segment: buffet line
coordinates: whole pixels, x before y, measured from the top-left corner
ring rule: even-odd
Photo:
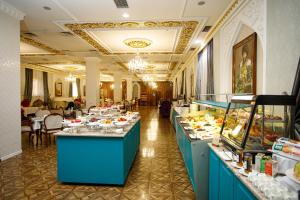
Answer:
[[[184,130],[186,136],[191,143],[190,148],[193,149],[197,144],[208,145],[209,151],[218,152],[216,155],[224,163],[232,168],[232,172],[237,177],[243,177],[242,182],[249,191],[249,198],[253,193],[253,199],[298,199],[300,188],[300,142],[292,139],[293,135],[288,127],[291,118],[287,111],[296,104],[294,97],[286,95],[248,95],[246,96],[233,96],[229,103],[207,100],[203,100],[195,101],[188,106],[174,106],[172,117],[177,119],[171,119],[177,131]],[[212,198],[216,192],[222,194],[228,192],[228,182],[223,185],[221,181],[209,186],[209,199],[218,199],[222,197]],[[210,177],[192,177],[195,179],[207,179],[207,184],[212,176],[216,176],[212,169],[216,163],[211,162],[211,153],[202,153],[208,157]],[[180,147],[187,167],[193,169],[194,173],[189,173],[190,176],[195,176],[195,165],[191,167],[187,159],[196,155],[186,156],[189,152]],[[199,189],[199,193],[197,199],[206,196],[205,191]],[[219,189],[222,190],[222,185],[226,188],[224,191],[216,191],[215,184],[220,184]],[[194,191],[203,186],[195,185]],[[205,141],[208,143],[195,143],[195,141]],[[177,144],[182,145],[180,136]],[[214,172],[222,176],[223,172]],[[205,164],[205,159],[200,162]]]

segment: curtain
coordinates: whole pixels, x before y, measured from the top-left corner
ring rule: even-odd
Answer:
[[[175,82],[175,97],[177,100],[178,94],[178,82],[176,77]]]
[[[25,68],[25,83],[24,98],[25,99],[31,100],[32,98],[33,81],[33,70],[28,68]]]
[[[71,81],[69,83],[69,97],[72,97],[73,95],[73,85]]]
[[[203,51],[200,51],[198,55],[198,64],[196,70],[196,86],[195,95],[196,99],[200,99],[201,89],[201,66],[202,68],[201,63],[200,65],[203,55]]]
[[[32,96],[36,96],[40,97],[44,96],[43,78],[43,72],[37,70],[33,70],[33,89]]]
[[[183,95],[184,93],[184,71],[183,69],[181,76],[181,84],[180,91],[180,95]]]
[[[50,97],[49,93],[48,80],[48,74],[47,72],[43,72],[43,86],[44,100],[45,104],[46,102],[47,104]]]
[[[77,94],[77,96],[80,97],[81,96],[80,85],[80,78],[76,78]]]
[[[213,64],[213,40],[211,40],[207,45],[207,87],[206,85],[207,93],[210,94],[214,94],[214,81]],[[215,96],[208,96],[208,99],[213,100],[215,100]]]
[[[184,88],[185,100],[187,100],[187,69],[185,69],[185,71],[184,76],[185,74],[184,79]]]
[[[204,96],[201,96],[201,94],[213,94],[214,92],[213,68],[213,41],[211,40],[207,45],[198,55],[198,63],[196,75],[196,97],[197,99],[204,98]],[[214,99],[213,96],[206,96],[205,95],[205,99],[209,99],[210,100]]]

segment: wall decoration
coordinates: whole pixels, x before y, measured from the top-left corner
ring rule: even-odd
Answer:
[[[249,93],[256,94],[256,64],[257,42],[257,36],[255,32],[237,44],[233,46],[233,58],[232,65],[233,63],[232,72],[232,89],[233,93]]]
[[[62,95],[62,83],[60,82],[56,82],[55,85],[55,96],[57,97],[61,97]]]

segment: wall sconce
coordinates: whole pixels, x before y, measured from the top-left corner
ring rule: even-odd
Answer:
[[[111,84],[110,87],[112,89],[114,89],[114,84]]]

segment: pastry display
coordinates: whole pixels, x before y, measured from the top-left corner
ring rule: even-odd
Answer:
[[[300,162],[299,161],[295,164],[294,168],[293,172],[294,170],[294,176],[299,182],[300,180]]]

